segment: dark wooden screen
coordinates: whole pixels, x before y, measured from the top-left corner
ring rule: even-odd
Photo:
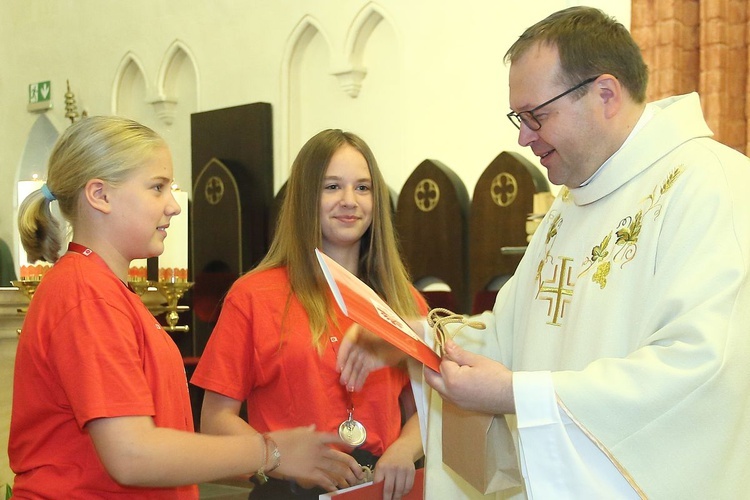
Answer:
[[[464,184],[452,170],[437,160],[424,160],[410,175],[399,194],[396,213],[396,226],[404,258],[415,284],[434,278],[448,285],[452,292],[448,294],[438,293],[425,295],[431,307],[447,307],[456,312],[469,312],[467,259],[468,255],[468,229],[467,220],[469,205],[468,193]]]
[[[529,214],[533,212],[533,198],[535,193],[549,190],[549,185],[542,172],[521,155],[513,152],[501,152],[487,167],[476,184],[471,205],[471,218],[469,226],[470,248],[470,292],[472,299],[472,313],[491,308],[496,290],[487,290],[494,280],[512,276],[522,256],[523,249],[527,244],[526,222]]]
[[[223,296],[233,281],[260,261],[268,250],[269,214],[273,196],[273,167],[271,106],[265,102],[245,105],[193,114],[191,118],[193,180],[191,267],[192,279],[195,283],[192,291],[194,312],[193,317],[194,356],[201,354],[215,323]]]

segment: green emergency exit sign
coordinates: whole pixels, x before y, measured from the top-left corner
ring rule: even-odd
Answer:
[[[27,111],[38,111],[50,109],[52,107],[51,94],[51,81],[43,81],[41,82],[33,83],[29,85],[28,94],[28,100]]]

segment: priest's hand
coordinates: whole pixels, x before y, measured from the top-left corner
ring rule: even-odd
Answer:
[[[337,365],[341,373],[340,380],[341,384],[346,386],[350,391],[359,391],[363,386],[368,376],[371,372],[384,367],[396,365],[406,357],[404,353],[384,340],[354,323],[347,331],[342,340],[337,353]]]
[[[512,384],[512,372],[501,363],[463,349],[451,340],[446,340],[445,351],[440,366],[440,374],[425,366],[424,375],[426,380],[440,395],[463,409],[491,414],[500,414],[515,413],[515,407]]]

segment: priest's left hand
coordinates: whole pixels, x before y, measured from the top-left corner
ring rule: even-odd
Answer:
[[[512,372],[502,364],[486,357],[465,350],[449,339],[445,345],[445,351],[440,366],[440,374],[425,366],[424,375],[426,380],[440,395],[463,409],[491,414],[500,414],[515,413],[515,407],[512,383]]]

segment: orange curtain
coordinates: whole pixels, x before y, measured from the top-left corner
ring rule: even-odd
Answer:
[[[750,153],[750,86],[748,82],[750,25],[748,17],[750,0],[632,0],[631,32],[642,51],[650,70],[649,100],[695,91],[699,93],[706,119],[717,140],[746,154]]]

